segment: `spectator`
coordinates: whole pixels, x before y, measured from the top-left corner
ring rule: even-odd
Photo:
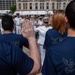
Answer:
[[[52,24],[51,24],[53,29],[48,30],[46,34],[44,45],[44,47],[47,51],[47,47],[48,48],[54,44],[55,44],[61,41],[67,37],[67,32],[65,31],[67,31],[66,27],[65,14],[63,10],[60,10],[56,12],[52,17]]]
[[[22,31],[23,36],[28,39],[29,43],[30,51],[30,57],[29,57],[24,53],[23,52],[19,47],[13,44],[8,42],[0,41],[0,75],[18,75],[16,74],[17,72],[21,74],[19,75],[34,75],[38,73],[40,69],[40,56],[39,51],[36,44],[36,40],[35,37],[34,32],[29,22],[27,21],[23,22],[23,25],[22,25],[25,30]],[[7,23],[10,23],[10,25],[14,25],[13,24],[13,22],[10,16],[7,16],[7,20],[6,17],[5,20],[4,20],[4,16],[2,22],[3,26],[5,23],[7,26]],[[4,22],[6,20],[8,21]],[[11,28],[12,26],[9,27]],[[6,37],[5,38],[6,40]]]
[[[42,16],[40,16],[38,22],[38,23],[40,27],[43,23]]]
[[[4,34],[2,35],[0,35],[0,40],[3,41],[10,42],[15,44],[21,48],[21,50],[23,46],[28,47],[29,47],[28,40],[25,38],[20,34],[14,34],[13,31],[14,27],[14,23],[12,17],[13,16],[5,15],[2,17],[2,27],[4,30]]]
[[[3,34],[4,31],[2,27],[2,16],[0,19],[0,34]]]
[[[66,17],[66,21],[68,24],[68,37],[66,37],[66,39],[59,43],[51,47],[49,47],[49,49],[47,51],[44,63],[42,70],[43,75],[75,75],[75,7],[74,9],[75,5],[75,1],[73,0],[67,5],[65,13]]]

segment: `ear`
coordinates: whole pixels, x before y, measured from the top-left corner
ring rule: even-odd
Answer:
[[[69,28],[69,23],[67,17],[65,17],[65,21],[66,21],[67,28]]]
[[[68,20],[66,16],[65,15],[65,20],[67,24],[68,22]]]

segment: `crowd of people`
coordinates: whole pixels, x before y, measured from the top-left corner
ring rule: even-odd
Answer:
[[[38,17],[34,17],[33,15],[29,18],[28,18],[25,16],[24,15],[22,19],[17,13],[17,17],[13,18],[12,16],[8,15],[3,15],[2,18],[1,28],[2,30],[0,37],[0,75],[35,75],[41,72],[42,74],[43,75],[75,75],[75,52],[74,48],[75,50],[74,44],[75,46],[75,20],[75,1],[73,0],[67,5],[67,6],[65,10],[58,10],[52,15],[47,15],[43,17],[42,16]],[[29,57],[26,53],[25,54],[22,50],[23,45],[28,48],[30,49],[30,53]]]

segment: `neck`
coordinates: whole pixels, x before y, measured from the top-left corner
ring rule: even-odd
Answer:
[[[4,34],[9,34],[13,32],[6,30],[8,31],[4,31]]]
[[[71,29],[68,29],[68,36],[70,36],[75,37],[75,30]]]

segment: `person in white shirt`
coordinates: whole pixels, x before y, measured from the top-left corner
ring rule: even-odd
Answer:
[[[30,18],[30,23],[31,21],[33,28],[35,25],[35,16],[32,15]]]
[[[34,31],[39,33],[37,34],[39,34],[37,43],[39,44],[40,51],[42,63],[43,66],[43,62],[45,57],[45,49],[43,49],[43,47],[45,39],[45,35],[47,31],[47,30],[52,29],[52,27],[48,25],[49,20],[48,17],[45,17],[43,20],[44,24],[43,25],[33,29],[35,30]]]
[[[0,19],[0,34],[3,34],[4,33],[4,29],[2,27],[2,19]]]
[[[20,32],[21,28],[21,25],[23,20],[22,19],[19,15],[19,13],[17,13],[17,16],[14,20],[14,22],[16,26],[16,34],[21,34],[21,30]]]
[[[42,25],[43,24],[42,17],[40,15],[38,22],[39,25]]]

